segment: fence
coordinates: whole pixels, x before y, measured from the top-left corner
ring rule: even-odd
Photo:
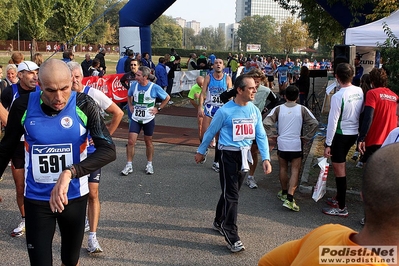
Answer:
[[[10,44],[12,45],[13,51],[30,51],[31,45],[31,41],[24,40],[20,40],[18,46],[18,40],[0,40],[0,50],[6,51],[10,51]],[[54,41],[37,41],[37,52],[53,52],[57,49],[62,51],[65,47],[63,48],[64,44],[60,42]],[[74,47],[75,52],[97,52],[100,44],[79,44]],[[105,45],[107,52],[118,52],[119,48],[115,45]],[[48,44],[50,49],[47,49]]]

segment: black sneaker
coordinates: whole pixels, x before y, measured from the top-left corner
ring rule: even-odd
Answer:
[[[213,223],[212,229],[213,227],[213,230],[218,231],[223,237],[224,235],[224,233],[222,228],[220,224],[215,221]]]

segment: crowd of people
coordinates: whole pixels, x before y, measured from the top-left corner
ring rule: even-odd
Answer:
[[[100,215],[99,188],[102,167],[117,158],[112,136],[124,115],[123,111],[102,92],[81,84],[86,75],[103,76],[106,72],[105,49],[101,47],[93,61],[87,53],[82,63],[75,62],[73,51],[64,51],[62,60],[50,59],[44,62],[41,56],[36,56],[34,61],[26,61],[21,53],[14,52],[6,69],[6,78],[2,79],[2,67],[0,67],[0,119],[5,129],[0,145],[0,175],[4,173],[10,160],[16,191],[16,200],[21,216],[20,224],[10,233],[13,238],[26,234],[27,247],[31,265],[51,265],[51,244],[57,222],[60,229],[62,241],[61,256],[63,265],[78,265],[80,248],[85,230],[89,231],[87,250],[91,253],[103,252],[96,234]],[[188,69],[209,69],[205,77],[199,76],[189,93],[190,101],[197,111],[199,146],[195,155],[195,163],[205,164],[210,147],[215,147],[212,169],[219,174],[221,193],[211,227],[224,237],[232,253],[243,251],[245,247],[238,233],[237,218],[240,187],[245,183],[250,189],[256,189],[255,171],[260,160],[264,174],[271,173],[269,141],[277,140],[278,172],[281,190],[276,193],[285,208],[299,213],[300,207],[294,197],[299,181],[304,144],[312,139],[318,128],[318,120],[306,106],[309,89],[309,71],[316,68],[307,62],[292,61],[288,58],[275,61],[271,56],[244,58],[235,54],[224,60],[211,54],[208,59],[204,53],[198,58],[194,52],[188,60]],[[371,238],[370,231],[375,229],[378,214],[373,201],[373,195],[378,195],[377,187],[386,190],[399,185],[396,174],[387,168],[379,174],[388,183],[378,187],[372,173],[385,154],[392,154],[399,149],[396,145],[387,145],[398,141],[399,111],[397,95],[387,87],[388,76],[384,69],[376,68],[365,75],[357,57],[355,67],[347,63],[338,64],[334,73],[338,85],[331,101],[325,142],[324,157],[331,158],[337,189],[336,196],[326,200],[329,207],[322,209],[323,214],[344,217],[349,215],[346,203],[347,178],[346,169],[346,156],[356,143],[364,171],[363,195],[365,206],[364,230],[359,233],[351,232],[351,236],[343,241],[363,245]],[[128,91],[127,111],[129,120],[128,142],[126,146],[127,163],[120,175],[126,176],[134,172],[133,162],[138,135],[143,130],[147,161],[144,168],[147,175],[154,174],[153,156],[154,152],[153,137],[156,117],[170,102],[174,73],[180,70],[180,56],[174,52],[160,57],[156,66],[148,53],[138,54],[128,50],[124,58],[118,62],[117,69],[123,71],[122,84]],[[314,243],[294,241],[277,248],[262,258],[258,265],[286,265],[286,261],[294,261],[298,258],[312,262],[309,253],[294,252],[282,262],[280,254],[293,246],[311,248]],[[350,229],[332,225],[313,230],[307,238],[316,238],[328,231],[340,234],[347,233]],[[111,121],[106,125],[102,117],[102,111],[112,115]],[[330,68],[323,59],[317,68]],[[278,93],[273,92],[275,82],[278,86]],[[239,66],[243,66],[241,73],[237,73]],[[393,159],[389,158],[388,163],[394,165]],[[391,192],[390,199],[397,199]],[[42,124],[48,129],[42,131]],[[359,84],[355,85],[359,76]]]

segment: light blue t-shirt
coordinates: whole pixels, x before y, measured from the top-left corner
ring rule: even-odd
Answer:
[[[261,113],[257,107],[251,102],[244,106],[237,105],[233,99],[222,106],[216,113],[211,122],[210,125],[205,133],[202,141],[198,149],[198,153],[204,154],[210,142],[217,132],[220,131],[218,145],[238,148],[252,145],[253,139],[245,139],[238,141],[233,141],[233,135],[237,133],[238,129],[234,127],[233,121],[249,119],[252,119],[255,132],[255,137],[262,159],[263,160],[270,159],[269,148],[268,142],[265,130],[263,126]]]

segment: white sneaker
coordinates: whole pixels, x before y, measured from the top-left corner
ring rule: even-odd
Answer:
[[[219,173],[220,169],[219,171],[219,163],[218,162],[214,162],[212,166],[212,168],[215,172]]]
[[[128,174],[133,172],[133,169],[131,165],[126,165],[125,167],[121,172],[121,174],[127,176]]]
[[[250,189],[254,189],[258,187],[256,182],[254,178],[247,178],[246,183]]]
[[[16,228],[11,232],[11,236],[14,237],[22,236],[24,234],[25,230],[25,220],[23,219],[19,224],[17,228]]]
[[[174,102],[170,100],[169,102],[168,100],[168,104],[171,105],[174,103]]]
[[[90,231],[90,227],[89,222],[87,217],[86,215],[85,224],[85,228],[84,232],[89,232]]]
[[[150,175],[154,174],[153,165],[151,164],[147,164],[145,169],[146,173],[146,174],[150,174]]]
[[[361,162],[359,161],[356,165],[357,168],[363,168],[363,162]]]
[[[234,253],[238,252],[246,250],[245,249],[245,248],[242,242],[241,241],[237,241],[232,245],[228,244],[227,247],[230,251]]]
[[[89,238],[88,241],[88,246],[87,251],[90,253],[99,253],[104,251],[102,249],[98,242],[96,237],[92,237],[94,238]]]

